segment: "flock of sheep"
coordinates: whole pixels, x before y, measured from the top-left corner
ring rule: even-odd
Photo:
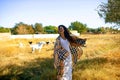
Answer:
[[[47,45],[53,43],[54,45],[54,42],[48,42],[42,41],[35,44],[34,45],[32,41],[30,41],[29,43],[31,50],[32,48],[32,53],[34,53],[36,49],[37,50],[40,52],[43,46],[43,45]],[[23,47],[24,45],[24,44],[20,42],[19,45],[19,47]]]

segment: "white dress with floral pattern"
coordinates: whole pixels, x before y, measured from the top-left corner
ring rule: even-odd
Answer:
[[[61,80],[72,80],[72,59],[70,50],[69,46],[70,44],[66,38],[65,40],[60,37],[60,42],[62,47],[66,49],[70,54],[69,55],[64,61],[64,72],[62,77]]]

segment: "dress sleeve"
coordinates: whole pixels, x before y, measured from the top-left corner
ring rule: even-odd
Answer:
[[[56,68],[58,64],[58,59],[57,48],[57,44],[58,46],[57,39],[54,45],[54,51],[53,55],[54,61],[54,67]]]
[[[73,65],[77,63],[78,59],[80,59],[81,55],[82,57],[83,52],[82,48],[79,46],[80,47],[74,46],[70,46],[70,50],[72,55]]]
[[[80,45],[80,46],[84,46],[86,43],[86,39],[78,38],[76,39],[76,43]]]

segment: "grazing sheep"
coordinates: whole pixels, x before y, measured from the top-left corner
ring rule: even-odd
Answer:
[[[36,49],[40,51],[38,52],[40,52],[42,48],[45,43],[44,42],[40,42],[36,44],[32,44],[32,42],[29,42],[30,46],[32,49],[32,53],[34,53]]]

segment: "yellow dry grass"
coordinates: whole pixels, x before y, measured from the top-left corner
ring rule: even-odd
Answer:
[[[28,42],[31,41],[34,43],[42,41],[49,41],[53,42],[56,40],[54,39],[9,39],[5,40],[0,40],[0,80],[55,80],[56,78],[56,71],[53,66],[53,47],[54,45],[52,43],[48,45],[44,45],[40,53],[36,49],[36,52],[35,53],[31,53],[31,49]],[[87,47],[82,47],[84,53],[79,61],[75,67],[73,74],[73,80],[120,80],[120,36],[119,34],[113,35],[115,34],[109,35],[111,34],[105,35],[93,35],[85,34],[87,35],[82,35],[79,37],[83,38],[87,38],[87,42],[86,43]],[[19,47],[19,43],[21,42],[25,45],[23,47]]]

